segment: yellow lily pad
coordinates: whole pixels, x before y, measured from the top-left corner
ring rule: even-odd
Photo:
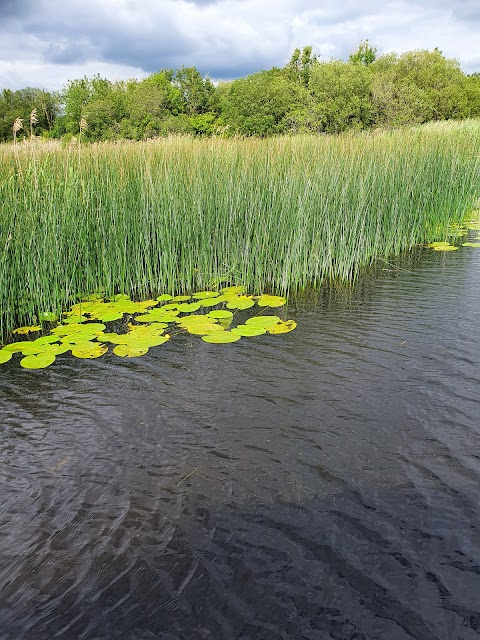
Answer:
[[[108,347],[106,345],[96,342],[92,342],[88,341],[80,344],[75,344],[71,349],[72,355],[78,358],[86,359],[90,359],[97,358],[103,355],[108,351]]]
[[[480,247],[480,242],[465,242],[467,243],[463,243],[462,246],[467,247],[472,247],[476,248]]]
[[[26,327],[21,327],[14,330],[13,331],[14,334],[23,335],[25,335],[31,332],[36,332],[41,330],[41,326],[24,326]]]
[[[199,302],[195,302],[191,303],[183,303],[179,304],[177,308],[179,312],[185,313],[189,313],[195,311],[196,311],[201,308],[201,303]]]
[[[205,335],[216,332],[223,332],[224,328],[218,324],[210,323],[204,322],[206,323],[195,323],[184,327],[188,332],[194,335]]]
[[[206,314],[206,317],[216,319],[230,319],[233,317],[233,313],[229,311],[225,310],[212,310]]]
[[[274,335],[287,333],[295,329],[297,325],[295,321],[291,320],[286,320],[288,321],[278,323],[274,325],[266,327],[267,332]]]
[[[202,292],[197,292],[192,294],[193,299],[201,300],[211,298],[218,297],[218,292],[210,291],[200,291]]]

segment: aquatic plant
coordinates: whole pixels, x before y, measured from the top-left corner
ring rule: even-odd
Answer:
[[[58,314],[78,299],[78,292],[101,292],[109,297],[122,290],[134,298],[186,292],[239,284],[264,293],[290,295],[329,280],[354,281],[359,269],[381,258],[436,239],[447,240],[447,226],[461,221],[478,196],[480,145],[480,122],[468,121],[387,133],[379,135],[307,136],[261,140],[189,139],[176,138],[142,143],[111,143],[57,147],[41,144],[24,147],[0,146],[0,338],[5,340],[14,327],[48,322],[45,313]],[[252,308],[253,302],[239,291],[226,305],[230,311]],[[101,320],[112,321],[111,308]],[[199,297],[183,301],[189,305],[203,299]]]
[[[243,337],[254,337],[268,332],[273,335],[290,332],[297,327],[294,320],[283,321],[276,315],[256,315],[247,319],[246,323],[230,329],[235,314],[225,308],[231,299],[238,297],[239,287],[227,287],[218,292],[203,291],[190,296],[162,294],[155,300],[133,301],[125,294],[117,295],[110,299],[89,296],[69,309],[62,317],[62,322],[37,339],[13,342],[0,349],[0,365],[9,362],[13,353],[22,353],[20,365],[27,369],[43,369],[54,363],[57,356],[70,350],[72,356],[82,359],[94,359],[105,355],[109,349],[108,344],[114,345],[112,351],[116,356],[128,358],[143,356],[153,347],[157,347],[167,342],[174,333],[186,332],[201,337],[206,343],[223,344],[236,342]],[[282,307],[286,302],[285,298],[278,296],[256,296],[244,294],[253,304],[257,303],[260,313],[267,307]],[[107,327],[102,321],[108,316],[115,316],[114,322],[126,316],[134,321],[127,321],[127,331],[121,333],[105,331]],[[41,325],[16,328],[13,332],[20,335],[42,332]],[[218,307],[205,313],[200,304],[209,307]],[[200,302],[193,304],[183,302],[192,297]]]

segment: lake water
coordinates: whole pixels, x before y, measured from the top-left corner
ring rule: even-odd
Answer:
[[[367,273],[351,292],[323,289],[316,305],[304,303],[287,314],[299,323],[290,335],[250,337],[228,346],[209,345],[191,335],[180,336],[139,359],[127,360],[112,355],[86,362],[64,355],[49,369],[32,373],[19,367],[18,357],[0,368],[0,640],[224,640],[325,640],[474,640],[480,636],[480,251],[466,248],[446,254],[422,250]]]

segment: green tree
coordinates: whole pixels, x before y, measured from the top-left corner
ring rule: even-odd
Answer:
[[[370,126],[372,119],[372,105],[370,94],[372,79],[372,73],[370,67],[338,61],[318,63],[313,67],[309,84],[309,88],[313,99],[314,123],[315,130],[331,133],[341,132],[350,128],[364,128]]]
[[[352,53],[349,57],[349,62],[356,64],[361,64],[365,66],[369,66],[376,60],[377,54],[377,48],[370,46],[368,39],[364,41],[361,41],[359,46],[356,52]]]

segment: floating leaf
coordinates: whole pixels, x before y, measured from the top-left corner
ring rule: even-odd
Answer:
[[[433,247],[433,250],[436,251],[453,251],[458,250],[459,247],[451,245],[447,246],[439,246]]]
[[[287,333],[295,329],[297,325],[295,321],[291,320],[286,320],[288,321],[282,322],[282,321],[274,325],[266,327],[266,330],[271,334],[282,334]]]
[[[120,293],[113,296],[113,300],[116,301],[125,300],[129,300],[130,298],[128,294],[122,293]]]
[[[145,355],[148,351],[147,347],[140,348],[136,348],[132,346],[128,345],[123,345],[119,344],[112,350],[117,356],[124,357],[137,357]]]
[[[4,364],[9,361],[12,357],[12,352],[4,349],[1,349],[0,352],[0,364]]]
[[[158,295],[157,300],[159,302],[172,300],[172,296],[168,294],[163,294],[159,296]]]
[[[106,345],[96,342],[85,342],[83,343],[74,345],[71,350],[73,356],[84,359],[91,359],[100,357],[108,351],[108,347]]]
[[[23,349],[21,351],[22,354],[26,356],[29,355],[33,355],[41,353],[45,350],[45,345],[34,345],[34,343],[33,342],[25,341]]]
[[[75,323],[73,324],[83,323],[87,321],[88,319],[86,316],[82,315],[72,315],[63,318],[63,323],[68,324]]]
[[[33,341],[33,344],[40,345],[42,345],[54,343],[58,341],[58,337],[57,336],[47,335],[48,336],[43,336]]]
[[[223,327],[218,324],[208,323],[207,322],[202,324],[198,323],[192,325],[188,325],[184,328],[190,333],[196,335],[205,335],[216,332],[222,332],[224,331]]]
[[[480,247],[480,242],[465,242],[467,243],[463,243],[462,246],[467,247],[473,247],[477,248]]]
[[[98,334],[93,332],[80,332],[78,333],[70,334],[60,338],[60,342],[63,344],[79,344],[87,342],[94,340],[98,337]]]
[[[41,353],[38,355],[29,355],[23,358],[20,362],[21,366],[27,369],[42,369],[47,367],[51,365],[55,360],[55,355],[51,353]]]
[[[437,242],[433,242],[428,245],[429,248],[434,248],[440,246],[451,246],[449,242],[445,241],[435,241]]]
[[[217,319],[230,319],[233,317],[233,313],[229,311],[225,310],[214,310],[207,313],[206,317]]]
[[[59,355],[68,351],[72,348],[69,344],[50,344],[52,345],[48,345],[48,351],[56,355]]]
[[[178,304],[176,303],[174,303],[170,304],[170,303],[162,306],[159,310],[163,312],[166,311],[176,310],[178,308]]]
[[[270,315],[262,315],[256,316],[248,319],[245,324],[250,325],[266,328],[275,324],[281,321],[278,316]]]
[[[187,295],[179,295],[172,298],[171,299],[172,302],[183,302],[187,301],[191,299],[191,296]]]
[[[41,330],[41,326],[24,326],[26,327],[21,327],[14,330],[13,331],[14,334],[25,335],[31,332],[36,332]]]
[[[226,300],[225,296],[221,295],[223,296],[212,297],[212,298],[203,299],[200,301],[202,307],[209,307],[214,306],[222,302],[226,301]]]
[[[20,341],[18,342],[14,342],[9,344],[4,347],[3,348],[4,351],[7,351],[12,353],[16,353],[21,352],[25,345],[29,343],[29,341]]]
[[[142,323],[149,323],[153,322],[168,323],[176,321],[176,317],[179,313],[178,311],[174,312],[174,311],[162,313],[154,311],[150,313],[138,316],[135,317],[135,321]]]
[[[231,332],[240,336],[245,337],[252,337],[262,335],[266,333],[266,329],[260,326],[248,325],[239,325],[236,327],[231,329]]]
[[[97,335],[97,340],[101,342],[109,342],[113,344],[121,344],[124,340],[124,336],[125,334],[120,335],[112,332],[113,333],[105,333],[98,336]]]
[[[233,333],[229,331],[224,331],[222,332],[212,333],[202,336],[202,340],[209,343],[219,344],[223,344],[235,342],[240,340],[241,336]]]
[[[108,312],[103,314],[99,314],[95,316],[103,322],[110,322],[118,320],[122,318],[124,314],[122,312],[110,311]]]
[[[286,300],[284,297],[271,295],[261,295],[257,301],[258,306],[263,307],[278,307],[282,306],[286,304]]]
[[[243,296],[235,296],[227,298],[228,301],[226,305],[228,309],[232,309],[245,310],[254,306],[255,302],[253,301],[251,297]]]
[[[191,303],[185,303],[179,304],[177,308],[179,312],[185,313],[189,313],[195,311],[196,311],[201,308],[201,303],[199,302],[195,302]]]

